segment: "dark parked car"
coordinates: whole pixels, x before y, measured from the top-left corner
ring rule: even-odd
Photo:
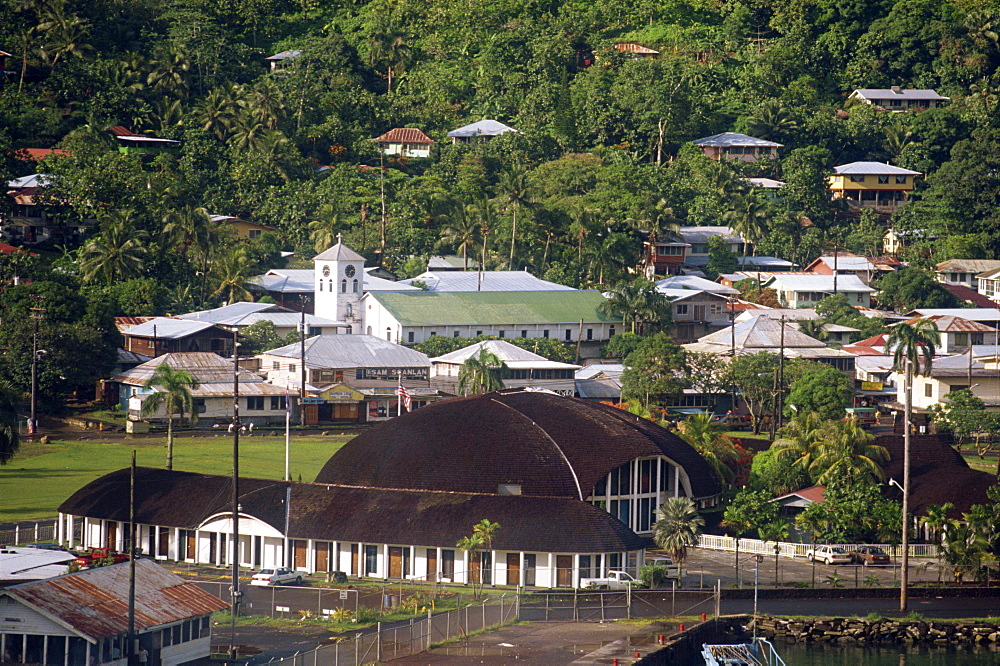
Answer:
[[[890,559],[889,555],[879,548],[874,546],[863,546],[851,552],[852,562],[859,563],[865,565],[885,565],[890,564]]]

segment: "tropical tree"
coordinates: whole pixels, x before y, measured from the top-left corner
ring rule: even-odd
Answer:
[[[208,93],[198,108],[195,117],[203,130],[214,133],[219,140],[223,141],[227,138],[235,123],[238,107],[229,92],[222,88],[215,88]]]
[[[721,424],[714,421],[712,413],[703,413],[690,416],[680,423],[680,436],[698,452],[710,465],[725,485],[731,487],[736,479],[735,465],[739,463],[741,459],[740,453],[732,439],[724,434],[725,429]]]
[[[183,99],[187,97],[188,91],[187,73],[190,69],[190,62],[183,52],[173,49],[163,51],[149,63],[150,70],[146,82],[154,90]]]
[[[498,184],[498,201],[507,206],[511,213],[512,221],[511,231],[510,252],[508,262],[508,270],[516,270],[515,262],[515,251],[517,236],[517,227],[518,215],[520,211],[531,206],[533,201],[528,170],[519,164],[515,164],[501,173]]]
[[[327,203],[321,206],[315,219],[309,222],[310,239],[316,252],[320,253],[334,245],[338,233],[344,225],[344,221],[333,204]]]
[[[16,392],[12,383],[6,380],[0,380],[0,465],[6,464],[14,455],[17,451],[20,443],[16,405]]]
[[[492,551],[492,542],[500,528],[500,524],[484,519],[474,525],[472,534],[460,539],[455,546],[469,554],[470,569],[467,573],[468,578],[473,584],[474,595],[478,598],[488,577],[493,578],[484,571],[485,563],[482,551]],[[491,560],[488,566],[493,566]]]
[[[788,522],[778,519],[759,526],[758,531],[760,539],[766,542],[773,542],[774,558],[774,583],[777,588],[779,582],[779,560],[780,542],[788,538]]]
[[[969,522],[969,514],[964,514],[965,522],[959,522],[952,526],[944,536],[943,545],[943,557],[952,567],[954,578],[957,582],[961,581],[966,571],[977,571],[981,565],[988,548],[988,543],[979,532]]]
[[[644,339],[624,360],[625,369],[621,377],[621,390],[622,398],[627,401],[635,401],[647,410],[652,406],[661,406],[672,397],[680,394],[684,388],[681,378],[685,365],[685,351],[664,333],[660,332]]]
[[[735,496],[723,514],[722,526],[734,535],[735,541],[735,566],[737,587],[741,587],[741,576],[739,566],[739,544],[741,537],[756,532],[760,527],[776,521],[778,516],[778,505],[771,501],[772,497],[767,491],[744,489]]]
[[[212,264],[209,276],[214,287],[211,298],[224,297],[228,305],[238,301],[252,301],[253,297],[246,287],[250,280],[255,267],[244,247],[236,247],[216,258]]]
[[[607,300],[599,305],[599,312],[607,315],[621,317],[623,326],[628,326],[632,333],[645,334],[651,329],[669,327],[671,311],[670,300],[657,290],[654,283],[641,279],[630,282],[623,282],[610,291]]]
[[[743,251],[740,267],[745,270],[748,247],[754,247],[753,254],[756,254],[756,245],[765,233],[768,214],[767,204],[759,194],[751,190],[732,199],[731,208],[723,214],[723,219],[727,220],[732,228],[743,238]]]
[[[212,233],[210,215],[205,207],[197,207],[186,205],[181,208],[170,210],[163,218],[162,236],[164,244],[173,247],[177,247],[183,257],[187,258],[192,247],[206,249],[213,245],[215,240]]]
[[[929,373],[936,347],[941,342],[936,323],[928,319],[920,319],[913,323],[902,322],[891,328],[886,341],[886,349],[893,350],[894,370],[903,374],[904,407],[904,444],[902,520],[902,548],[900,602],[900,611],[907,611],[907,604],[909,521],[909,506],[912,398],[912,383],[914,374],[924,374]]]
[[[39,51],[43,59],[54,69],[60,60],[67,56],[82,58],[88,52],[93,50],[93,46],[83,41],[90,29],[89,22],[72,13],[67,6],[66,0],[52,0],[40,4],[39,23],[34,30],[44,37]]]
[[[387,83],[387,92],[391,93],[394,76],[400,75],[411,55],[411,48],[406,42],[408,35],[394,24],[389,23],[374,32],[370,37],[370,52],[369,56],[370,64],[374,67],[381,66],[385,68]]]
[[[81,249],[78,256],[80,272],[84,282],[100,282],[111,284],[142,276],[148,251],[145,242],[147,236],[144,231],[135,228],[132,209],[123,209],[110,214],[101,233],[88,241]]]
[[[467,271],[469,251],[477,245],[479,238],[479,222],[466,206],[457,205],[450,214],[451,221],[440,230],[440,239],[437,244],[440,247],[448,247],[460,252],[463,258],[463,270]]]
[[[168,428],[167,437],[166,469],[172,469],[173,457],[173,429],[174,413],[179,414],[182,424],[185,411],[190,412],[192,420],[196,420],[197,416],[194,410],[194,403],[190,390],[198,387],[198,383],[186,370],[176,370],[165,362],[157,366],[152,376],[143,385],[144,389],[153,391],[143,402],[141,413],[145,416],[154,415],[161,407],[166,411]]]
[[[776,98],[769,98],[763,102],[753,114],[745,120],[745,130],[753,136],[774,141],[783,141],[797,129],[797,122],[790,117],[788,112],[784,107],[780,99]]]
[[[686,497],[669,498],[656,509],[657,519],[653,526],[653,537],[658,547],[664,549],[673,561],[680,565],[685,561],[688,547],[696,546],[705,523],[703,518],[698,514],[697,507],[691,499]]]
[[[874,436],[862,429],[856,419],[828,421],[823,430],[823,438],[809,467],[809,471],[815,483],[820,485],[827,484],[834,478],[843,482],[848,489],[857,482],[884,482],[886,477],[881,464],[889,461],[888,452],[884,447],[872,444]]]
[[[937,543],[939,547],[938,554],[939,563],[943,556],[943,542],[949,530],[957,524],[957,521],[948,517],[948,512],[954,508],[954,504],[949,501],[941,505],[929,505],[925,507],[925,515],[921,517],[919,522],[928,532],[928,539]]]
[[[816,458],[818,446],[822,443],[825,434],[823,429],[824,423],[817,412],[797,412],[787,425],[779,430],[779,438],[772,443],[770,450],[775,451],[777,461],[785,461],[792,466],[808,471]]]
[[[459,391],[464,395],[494,392],[503,388],[503,376],[507,370],[507,366],[493,353],[481,348],[478,355],[468,358],[463,364],[459,373]]]

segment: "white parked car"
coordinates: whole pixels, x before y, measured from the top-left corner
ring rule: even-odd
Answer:
[[[825,545],[816,546],[812,549],[807,550],[806,558],[810,560],[823,562],[828,565],[837,564],[847,564],[851,563],[852,559],[850,554],[842,548]]]
[[[299,584],[303,583],[303,577],[301,573],[294,572],[287,568],[276,568],[274,569],[263,569],[252,576],[250,584],[256,586],[271,586],[276,585]]]

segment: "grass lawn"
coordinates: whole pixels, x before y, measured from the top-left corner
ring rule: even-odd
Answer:
[[[15,458],[0,469],[0,521],[54,517],[60,504],[82,486],[107,473],[128,466],[133,448],[137,453],[137,465],[161,468],[165,462],[165,437],[152,438],[70,441],[57,440],[46,445],[24,441]],[[200,473],[231,474],[232,437],[221,435],[216,437],[176,438],[174,445],[174,469]],[[284,474],[284,437],[241,437],[240,444],[240,476],[281,479]],[[290,471],[293,480],[312,481],[325,463],[351,436],[339,437],[311,437],[293,438],[291,442]]]

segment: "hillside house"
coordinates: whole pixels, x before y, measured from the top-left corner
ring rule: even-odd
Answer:
[[[118,144],[118,151],[123,154],[155,155],[165,153],[174,153],[181,147],[181,141],[137,134],[122,126],[113,126],[108,129]]]
[[[845,294],[849,304],[856,306],[871,307],[871,295],[877,291],[863,282],[855,275],[789,274],[773,274],[764,285],[774,289],[782,306],[790,308],[813,307],[815,303],[834,294]]]
[[[647,58],[654,58],[661,53],[636,42],[623,42],[614,44],[613,48],[618,51],[624,54],[633,56],[634,59]]]
[[[279,73],[287,69],[294,64],[294,59],[301,55],[304,51],[297,49],[284,51],[267,57],[264,60],[269,64],[270,72],[275,73]]]
[[[346,323],[334,321],[303,313],[275,304],[256,302],[237,302],[216,308],[177,315],[177,319],[195,322],[205,322],[223,327],[229,331],[233,329],[241,330],[261,321],[268,321],[273,324],[277,335],[283,338],[294,332],[300,332],[302,321],[306,324],[305,336],[328,335],[347,332],[349,327]]]
[[[935,274],[937,281],[946,284],[962,285],[977,290],[981,293],[985,293],[981,288],[977,277],[981,274],[997,271],[1000,267],[1000,260],[978,259],[951,259],[938,263],[935,267]]]
[[[880,109],[896,112],[911,111],[921,111],[930,108],[938,108],[943,106],[951,99],[940,95],[931,89],[904,89],[898,86],[892,86],[887,89],[855,89],[847,99],[852,100],[857,100],[865,104],[872,105]]]
[[[388,156],[408,158],[429,158],[434,141],[418,128],[395,128],[374,139],[378,142],[381,152]]]
[[[249,221],[235,216],[219,215],[210,215],[210,222],[216,225],[223,226],[231,230],[238,238],[246,240],[252,240],[260,237],[263,233],[278,231],[275,227],[256,222]]]
[[[935,353],[945,355],[963,353],[967,352],[970,346],[981,346],[993,342],[995,329],[984,324],[953,315],[931,315],[927,316],[910,318],[904,322],[912,326],[922,320],[931,321],[936,326],[941,342],[935,347]]]
[[[755,162],[762,159],[778,159],[778,148],[783,147],[782,144],[733,132],[725,132],[692,141],[691,143],[700,147],[706,156],[715,161],[720,161],[724,159],[745,162]]]
[[[452,139],[452,143],[480,141],[487,140],[511,132],[519,133],[520,131],[494,120],[485,119],[456,129],[448,132],[447,136]]]
[[[232,354],[233,340],[233,332],[212,322],[188,320],[169,317],[155,317],[131,326],[131,318],[118,318],[116,322],[123,337],[123,348],[127,351],[153,358],[165,354],[181,352],[212,352],[228,356]]]
[[[985,271],[976,275],[976,279],[978,292],[992,301],[1000,303],[1000,267]]]
[[[872,209],[879,213],[892,214],[909,199],[909,195],[915,189],[915,178],[922,173],[882,163],[861,161],[834,167],[834,173],[828,179],[833,198],[845,200],[851,210]]]
[[[37,173],[7,181],[7,195],[13,202],[8,212],[0,212],[0,238],[19,245],[33,245],[51,239],[62,237],[69,242],[74,242],[92,229],[97,220],[92,218],[71,222],[63,218],[60,204],[45,197],[45,187],[51,183],[51,176]]]

